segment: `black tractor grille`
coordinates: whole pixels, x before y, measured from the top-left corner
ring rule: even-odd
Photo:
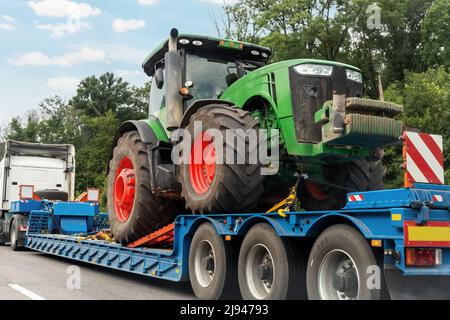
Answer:
[[[309,76],[301,75],[292,68],[290,70],[290,82],[292,97],[293,112],[296,130],[297,141],[305,143],[317,143],[322,142],[321,125],[315,123],[314,118],[315,113],[320,110],[325,102],[333,99],[333,92],[340,94],[345,94],[349,97],[362,97],[363,89],[362,84],[353,81],[347,80],[346,72],[345,68],[335,66],[331,77],[319,76]]]

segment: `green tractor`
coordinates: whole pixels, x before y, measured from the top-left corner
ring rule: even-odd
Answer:
[[[123,243],[130,243],[172,222],[177,215],[186,212],[185,208],[194,213],[246,212],[266,209],[287,195],[292,186],[296,184],[301,206],[307,210],[329,210],[342,208],[346,202],[346,194],[350,191],[362,191],[382,189],[385,170],[381,162],[383,155],[381,147],[398,142],[402,132],[402,123],[393,118],[403,111],[403,107],[392,103],[363,99],[362,73],[358,68],[337,62],[307,59],[299,59],[270,64],[271,51],[267,48],[252,44],[195,35],[179,35],[177,30],[173,29],[168,40],[156,49],[143,63],[144,72],[152,79],[149,114],[149,119],[123,123],[115,139],[108,170],[108,206],[111,228],[116,239]],[[207,134],[207,130],[244,130],[257,129],[279,129],[279,170],[272,170],[273,163],[252,163],[246,160],[236,163],[214,162],[218,147],[237,153],[228,143],[221,145]],[[190,133],[192,148],[186,152],[200,161],[173,163],[172,152],[178,143],[173,138],[178,128]],[[195,132],[195,122],[201,122],[203,131]],[[263,176],[262,169],[275,174]]]

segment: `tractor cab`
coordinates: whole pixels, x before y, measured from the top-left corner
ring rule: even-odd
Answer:
[[[271,55],[270,49],[253,44],[202,36],[181,34],[177,36],[175,53],[180,57],[172,70],[167,66],[166,55],[169,51],[170,39],[163,43],[146,59],[143,65],[145,73],[153,79],[152,83],[149,114],[160,117],[167,104],[166,97],[166,92],[174,89],[182,95],[183,112],[197,100],[210,99],[219,99],[224,91],[235,82],[249,73],[261,67],[265,66]],[[180,91],[182,85],[175,88],[167,88],[167,80],[175,73],[182,80],[178,83],[184,84],[183,91]]]

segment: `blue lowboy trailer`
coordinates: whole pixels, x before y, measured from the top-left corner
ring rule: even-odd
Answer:
[[[139,248],[132,248],[103,240],[87,240],[85,236],[49,233],[53,210],[34,210],[30,211],[26,245],[29,249],[114,269],[177,282],[190,280],[195,294],[201,299],[236,298],[276,299],[299,298],[322,299],[381,299],[385,298],[402,299],[450,299],[450,186],[415,184],[413,188],[353,193],[349,193],[346,207],[338,211],[310,212],[292,212],[265,214],[181,215],[175,221],[170,245]]]

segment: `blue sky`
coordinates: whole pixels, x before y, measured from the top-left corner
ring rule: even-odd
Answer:
[[[222,0],[1,0],[0,8],[0,127],[4,127],[13,116],[23,116],[28,110],[35,109],[43,98],[58,94],[67,100],[75,92],[77,81],[91,75],[99,75],[105,72],[114,72],[133,84],[141,86],[147,79],[141,68],[142,63],[148,53],[167,37],[171,27],[177,27],[182,32],[209,35],[216,35],[212,14],[220,15]]]

